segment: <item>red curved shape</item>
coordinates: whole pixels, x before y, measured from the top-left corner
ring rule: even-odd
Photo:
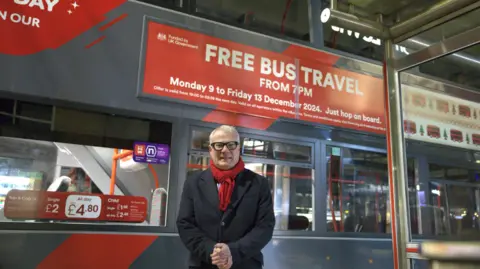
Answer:
[[[105,14],[116,8],[127,1],[125,0],[116,0],[100,1],[96,0],[62,1],[37,1],[27,1],[29,0],[17,1],[20,3],[26,3],[26,5],[17,4],[16,1],[0,1],[0,36],[3,37],[0,43],[0,53],[12,55],[27,55],[37,53],[49,49],[55,49],[67,43],[105,20]],[[57,4],[48,6],[46,2]]]

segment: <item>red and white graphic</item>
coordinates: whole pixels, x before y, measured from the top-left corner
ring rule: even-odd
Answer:
[[[436,92],[407,85],[402,85],[403,95],[403,109],[405,137],[410,139],[451,146],[479,150],[480,148],[480,105],[476,103]]]
[[[0,35],[3,39],[0,43],[0,53],[15,55],[26,55],[36,53],[48,49],[54,49],[59,47],[66,43],[105,20],[105,14],[127,1],[125,0],[110,0],[106,1],[90,0],[0,0]]]
[[[23,219],[68,220],[81,220],[142,223],[145,220],[148,207],[146,198],[134,196],[90,195],[77,193],[55,192],[20,190],[11,190],[6,196],[4,212],[5,217],[11,219]]]
[[[135,145],[135,154],[139,156],[145,156],[145,145],[141,144],[143,145],[136,144],[138,145]]]
[[[376,133],[384,133],[385,129],[383,90],[382,80],[374,77],[331,67],[339,56],[291,45],[284,53],[278,53],[221,39],[195,32],[152,22],[148,22],[147,48],[145,58],[143,92],[147,94],[211,105],[215,105],[216,111],[231,112],[266,119],[290,118]]]

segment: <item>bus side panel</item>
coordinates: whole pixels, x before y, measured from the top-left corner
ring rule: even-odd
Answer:
[[[134,269],[157,268],[188,268],[188,253],[181,242],[178,236],[125,235],[119,234],[85,234],[13,233],[0,233],[1,242],[10,242],[0,247],[0,268],[29,268],[44,269],[59,268],[80,269],[129,268]],[[391,268],[393,263],[392,258],[391,241],[356,240],[342,239],[297,239],[293,238],[285,239],[274,238],[264,250],[266,268],[287,269],[307,268],[311,269],[340,268],[369,268],[376,269]],[[425,266],[416,266],[415,269],[423,269]]]
[[[0,253],[0,269],[32,269],[37,267],[45,258],[62,244],[71,235],[67,234],[27,233],[0,233]]]
[[[169,10],[133,2],[126,2],[107,14],[103,22],[60,47],[42,51],[33,55],[19,56],[9,55],[0,53],[0,95],[13,94],[38,98],[42,98],[56,102],[70,102],[109,109],[119,109],[141,113],[175,117],[181,115],[187,118],[202,120],[214,110],[214,106],[204,106],[200,107],[183,105],[177,102],[172,102],[164,98],[149,102],[137,97],[139,85],[143,80],[143,74],[139,74],[139,67],[144,65],[144,59],[139,59],[142,50],[144,23],[145,18],[178,25],[231,41],[279,53],[283,52],[292,45],[286,42],[226,26],[213,22],[202,20]],[[100,26],[117,21],[109,27],[100,32]],[[102,40],[92,46],[87,46],[96,40]]]

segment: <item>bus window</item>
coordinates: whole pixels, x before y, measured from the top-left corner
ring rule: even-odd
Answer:
[[[437,100],[437,111],[447,113],[449,112],[449,106],[447,101],[441,100]]]
[[[459,105],[458,112],[459,110],[459,115],[470,118],[471,116],[471,111],[469,107],[464,105]]]
[[[458,130],[452,129],[450,132],[450,136],[452,141],[459,142],[463,142],[463,134],[462,132]]]
[[[424,96],[420,94],[413,94],[412,97],[412,102],[415,106],[424,108],[426,105],[426,100],[425,96]]]
[[[301,145],[256,138],[245,137],[240,133],[241,139],[241,155],[244,160],[246,168],[259,174],[267,178],[270,184],[274,204],[274,208],[277,222],[275,228],[277,230],[306,230],[310,231],[314,230],[314,227],[313,182],[314,171],[312,161],[312,147],[308,145]],[[203,142],[209,138],[210,130],[198,130],[196,129],[192,131],[192,138],[189,156],[189,161],[187,165],[187,176],[194,171],[208,169],[210,160],[208,148],[202,148]]]
[[[440,131],[439,127],[432,125],[428,125],[427,128],[427,134],[429,137],[436,138],[440,138]]]
[[[296,1],[280,0],[275,2],[276,7],[283,7],[277,9],[268,4],[258,1],[230,0],[231,1],[211,0],[195,0],[195,9],[196,13],[221,22],[230,24],[251,30],[278,35],[306,41],[310,41],[309,30],[309,1]]]
[[[388,171],[386,154],[360,150],[327,146],[326,156],[327,188],[326,215],[327,231],[332,232],[387,233],[391,233],[391,220],[389,208],[390,200],[388,190]],[[414,159],[407,159],[409,199],[409,205],[413,207],[417,206]],[[411,210],[412,233],[418,233],[417,211]]]
[[[416,134],[417,130],[416,129],[416,123],[412,121],[408,120],[404,120],[404,132],[410,134]]]
[[[166,226],[166,202],[169,186],[169,161],[162,162],[144,163],[133,155],[135,150],[139,150],[142,146],[133,147],[136,141],[155,142],[157,153],[161,146],[170,146],[171,132],[171,123],[164,122],[51,106],[12,100],[15,104],[12,110],[4,114],[10,116],[10,121],[1,122],[0,134],[8,134],[15,137],[0,136],[0,200],[6,201],[0,205],[0,221],[30,222],[69,223],[107,224],[111,225],[120,224],[119,228],[127,225]],[[47,204],[51,207],[29,203],[19,203],[13,198],[18,195],[29,197],[49,197],[48,201],[60,201],[55,204]],[[151,194],[158,190],[162,195],[159,200]],[[29,210],[33,207],[40,207],[50,211]],[[109,208],[107,213],[98,208]],[[158,200],[154,208],[153,200]],[[112,185],[112,177],[116,181]]]

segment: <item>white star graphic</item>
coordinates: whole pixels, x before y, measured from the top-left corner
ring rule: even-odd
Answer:
[[[78,2],[74,2],[71,4],[74,8],[75,9],[80,6],[76,3]]]
[[[67,14],[71,14],[74,13],[70,10],[66,11],[69,13]]]

